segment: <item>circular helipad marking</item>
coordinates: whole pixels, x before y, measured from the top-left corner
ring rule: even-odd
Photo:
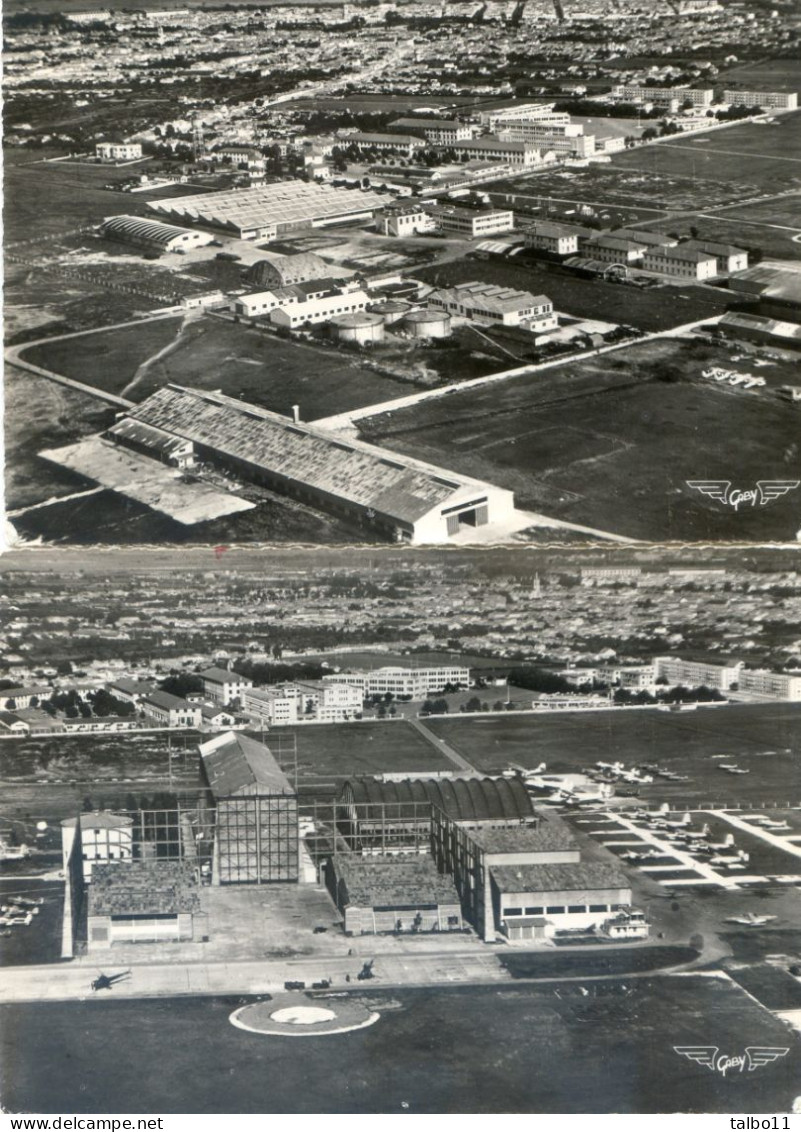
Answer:
[[[268,1000],[255,1002],[235,1010],[228,1018],[234,1026],[250,1032],[275,1036],[322,1036],[345,1033],[372,1025],[381,1016],[346,995],[326,998],[324,1005],[301,994],[279,994]]]
[[[284,1007],[269,1015],[274,1022],[296,1025],[308,1025],[331,1021],[337,1017],[335,1012],[321,1007],[300,1005]]]

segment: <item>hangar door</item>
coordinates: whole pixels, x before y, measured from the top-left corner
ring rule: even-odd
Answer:
[[[489,521],[487,500],[480,500],[465,505],[459,509],[454,509],[452,513],[446,513],[447,535],[451,536],[457,534],[462,526],[476,527],[486,525]]]

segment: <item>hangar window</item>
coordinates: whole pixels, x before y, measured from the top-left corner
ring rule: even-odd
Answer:
[[[592,904],[588,907],[590,912],[605,912],[609,910],[608,905],[604,904]]]
[[[549,914],[565,914],[565,906],[547,906],[546,911]]]
[[[544,910],[542,906],[529,906],[525,908],[525,915],[542,915]]]
[[[572,906],[568,906],[568,914],[580,914],[586,912],[586,905],[574,905]]]
[[[522,914],[522,909],[518,907],[503,907],[503,916],[518,916]]]

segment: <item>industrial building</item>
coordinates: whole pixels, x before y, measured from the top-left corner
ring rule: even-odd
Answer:
[[[416,858],[364,859],[354,855],[338,854],[327,862],[326,881],[331,896],[344,918],[343,928],[347,935],[461,931],[463,926],[459,896],[451,878],[440,873],[429,857]]]
[[[135,216],[121,215],[106,219],[101,226],[100,232],[105,238],[153,252],[164,253],[185,252],[210,244],[213,238],[211,234],[179,227],[159,221]]]
[[[220,394],[187,389],[173,384],[163,387],[129,412],[131,417],[193,442],[197,457],[317,507],[351,519],[395,541],[443,543],[464,530],[507,519],[514,510],[513,492],[354,440],[343,440],[311,425],[301,425],[269,411]]]
[[[389,693],[396,697],[404,697],[414,700],[423,700],[430,695],[442,692],[446,687],[465,688],[470,687],[470,669],[462,666],[444,666],[413,668],[406,668],[399,666],[385,666],[380,668],[352,673],[340,673],[323,676],[323,683],[358,688],[364,698],[371,696],[383,696]]]
[[[433,807],[458,823],[466,824],[475,829],[503,829],[536,824],[537,818],[528,793],[521,779],[489,778],[455,778],[447,774],[439,777],[387,781],[370,777],[352,779],[346,782],[340,795],[341,823],[350,845],[355,850],[384,854],[431,851],[431,816]]]
[[[121,446],[159,461],[167,465],[183,470],[191,468],[194,464],[194,447],[191,442],[139,421],[124,418],[109,428],[103,436]]]
[[[385,205],[385,197],[373,192],[340,188],[295,180],[242,189],[200,194],[147,202],[149,208],[174,220],[230,233],[244,240],[267,240],[310,226],[315,227],[368,218]]]
[[[435,806],[432,813],[432,853],[440,871],[452,875],[461,899],[463,914],[475,927],[483,939],[493,941],[499,933],[511,941],[547,939],[564,930],[597,931],[631,905],[632,893],[628,879],[614,864],[582,862],[578,846],[566,825],[558,817],[538,815],[536,822],[520,828],[478,828],[456,818]]]
[[[297,794],[268,747],[242,734],[225,732],[199,745],[201,761],[211,803],[216,813],[212,884],[261,884],[275,882],[297,881],[299,877],[299,828]]]
[[[748,312],[728,312],[718,321],[718,329],[725,335],[762,345],[771,345],[775,347],[790,349],[801,349],[801,325]]]
[[[326,277],[331,268],[323,259],[313,253],[300,253],[291,255],[263,252],[261,258],[250,266],[243,274],[243,283],[257,290],[273,290]]]
[[[142,147],[140,143],[123,143],[101,142],[96,144],[95,149],[97,159],[103,163],[129,161],[137,160],[142,158]]]
[[[514,227],[514,214],[512,210],[489,209],[485,210],[473,209],[457,205],[430,206],[428,211],[434,223],[443,233],[473,238],[485,237],[512,231]]]
[[[172,860],[99,862],[94,865],[88,901],[88,949],[90,953],[124,942],[158,942],[192,940],[195,936],[195,919],[200,911],[196,872],[188,863]]]
[[[61,821],[63,867],[66,871],[76,838],[76,833],[79,829],[80,852],[83,863],[83,879],[85,883],[91,882],[93,868],[96,863],[120,860],[131,860],[133,856],[133,820],[130,816],[106,811],[83,812],[78,816]]]
[[[291,302],[283,303],[272,310],[269,315],[270,322],[277,326],[289,329],[295,329],[308,323],[315,324],[328,321],[338,316],[364,311],[370,300],[368,294],[362,290],[346,290],[332,289],[325,292]],[[299,289],[309,285],[299,285]]]
[[[685,244],[666,248],[648,248],[642,256],[642,268],[647,271],[655,272],[662,275],[685,279],[689,278],[700,281],[714,278],[718,275],[717,258],[715,254],[689,247]]]
[[[795,110],[798,106],[798,96],[796,92],[723,90],[723,101],[731,106],[759,107],[765,110]]]
[[[459,284],[435,291],[426,300],[431,306],[445,310],[452,314],[480,324],[511,326],[524,326],[530,330],[543,331],[555,329],[558,325],[551,300],[543,295],[535,296],[530,293],[487,283],[475,282]]]

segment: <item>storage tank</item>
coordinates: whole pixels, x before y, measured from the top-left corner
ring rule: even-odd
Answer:
[[[384,318],[379,314],[363,311],[340,315],[331,320],[331,331],[339,341],[355,342],[359,344],[368,344],[383,341],[384,337]]]
[[[385,325],[389,326],[405,317],[410,312],[412,308],[410,303],[402,300],[385,300],[371,305],[370,311],[381,316]]]
[[[413,337],[424,338],[445,338],[451,334],[451,322],[450,315],[445,312],[429,309],[413,311],[406,316],[403,323],[403,328],[409,332]]]

